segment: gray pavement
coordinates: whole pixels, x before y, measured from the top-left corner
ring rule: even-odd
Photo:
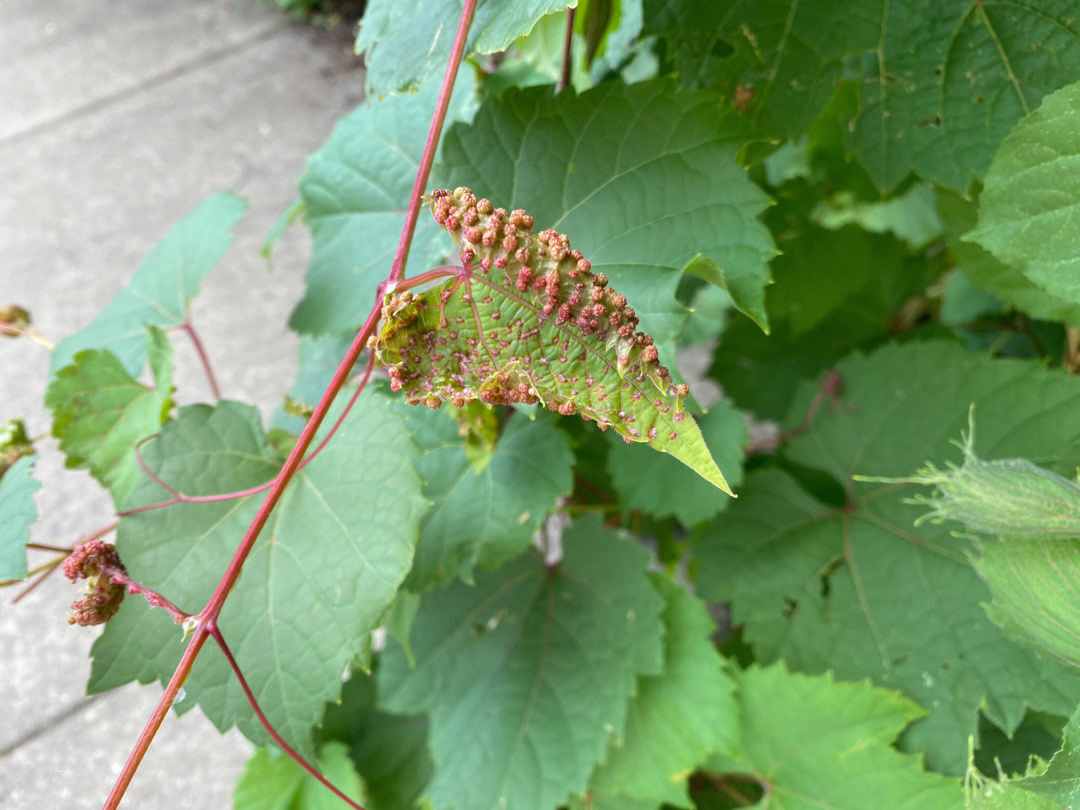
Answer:
[[[84,0],[0,0],[0,240],[0,303],[17,302],[31,309],[37,329],[54,341],[81,328],[120,290],[149,248],[208,193],[227,188],[249,199],[251,209],[223,263],[206,281],[191,310],[226,396],[256,403],[267,417],[288,388],[295,369],[295,338],[284,328],[288,310],[300,294],[309,246],[303,228],[293,228],[277,248],[272,272],[257,252],[264,235],[292,199],[306,156],[326,138],[334,121],[360,101],[361,85],[347,32],[327,32],[293,24],[269,5],[218,0],[88,2]],[[124,687],[94,700],[83,697],[94,630],[68,627],[65,612],[76,590],[56,576],[15,606],[9,590],[0,592],[0,808],[99,808],[161,690],[158,685]],[[249,747],[236,731],[221,736],[197,710],[166,722],[131,787],[125,808],[224,808]],[[64,544],[110,520],[109,502],[84,472],[65,470],[54,442],[46,440],[35,473],[45,484],[35,499],[42,517],[31,532],[37,542]],[[28,341],[0,340],[0,420],[23,416],[32,434],[45,432],[50,424],[40,404],[49,366],[46,352]],[[210,395],[192,350],[175,335],[177,402],[205,401]]]

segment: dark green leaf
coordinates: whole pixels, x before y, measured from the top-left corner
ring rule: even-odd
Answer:
[[[446,135],[440,175],[453,185],[471,185],[476,192],[510,208],[527,209],[539,224],[566,232],[599,272],[632,301],[646,331],[664,344],[681,330],[687,315],[674,296],[684,268],[698,255],[711,259],[717,271],[710,280],[727,288],[737,306],[764,327],[763,289],[770,279],[766,262],[776,253],[766,228],[756,219],[769,202],[736,162],[741,147],[756,136],[711,93],[678,92],[669,82],[657,81],[629,85],[613,82],[576,96],[567,90],[552,99],[549,88],[514,89],[484,103],[471,125],[455,125]]]
[[[1050,456],[1080,438],[1080,383],[1066,375],[1046,371],[1040,363],[989,360],[944,343],[912,343],[842,360],[836,367],[844,386],[840,400],[822,406],[808,431],[787,444],[786,456],[795,464],[829,475],[850,494],[847,506],[832,508],[806,494],[790,476],[771,469],[749,476],[736,503],[695,537],[700,589],[707,598],[733,602],[733,613],[761,661],[783,660],[811,673],[830,669],[843,678],[871,677],[879,685],[899,688],[931,712],[904,737],[907,747],[926,751],[930,766],[953,774],[964,771],[968,738],[975,733],[978,708],[1008,733],[1016,728],[1027,706],[1061,715],[1072,710],[1080,696],[1080,679],[1058,665],[1038,659],[1003,636],[987,618],[980,603],[990,594],[970,565],[971,542],[935,525],[911,526],[921,512],[904,502],[913,493],[902,486],[852,483],[853,474],[905,477],[928,459],[939,465],[959,455],[951,443],[965,427],[970,402],[977,402],[981,453],[990,456]],[[803,384],[789,411],[787,426],[801,423],[819,387]]]
[[[411,464],[417,452],[402,421],[383,396],[365,393],[322,453],[297,474],[248,559],[244,571],[223,610],[219,624],[267,716],[288,742],[308,754],[312,753],[310,729],[320,719],[325,703],[337,697],[345,664],[367,649],[369,636],[409,568],[423,508],[419,478]],[[213,503],[181,504],[121,519],[116,546],[131,575],[192,613],[204,605],[265,494]],[[207,495],[256,486],[277,474],[279,463],[265,440],[257,412],[249,406],[224,401],[216,407],[187,406],[144,451],[147,463],[161,478],[189,495]],[[95,692],[133,680],[167,680],[184,646],[167,616],[128,599],[95,646],[90,688]],[[185,686],[189,699],[177,706],[182,712],[197,704],[222,731],[234,724],[255,741],[267,739],[221,655],[211,648],[200,656]],[[157,502],[166,494],[145,478],[132,495],[132,504]]]
[[[55,371],[69,364],[76,353],[84,349],[107,349],[117,356],[122,366],[131,375],[138,375],[146,362],[146,328],[151,325],[164,329],[181,325],[186,321],[188,303],[197,292],[202,281],[218,262],[232,241],[231,229],[244,217],[247,206],[245,201],[229,193],[221,192],[210,196],[185,218],[176,223],[167,235],[153,247],[127,285],[88,326],[61,341],[52,354],[51,369]]]
[[[24,456],[18,460],[0,476],[0,580],[24,579],[27,575],[26,544],[29,540],[29,527],[37,520],[38,514],[32,495],[42,486],[31,474],[36,458],[32,456]]]
[[[368,0],[355,48],[365,55],[367,94],[377,96],[400,92],[413,92],[434,77],[443,76],[463,7],[463,0]],[[518,37],[527,34],[543,16],[577,5],[577,0],[486,0],[478,4],[468,36],[465,55],[494,53],[505,50]]]
[[[85,468],[109,490],[117,507],[122,506],[142,475],[135,456],[135,444],[159,430],[172,406],[172,349],[167,337],[158,329],[151,327],[145,349],[154,379],[154,388],[145,386],[132,377],[114,354],[104,350],[84,350],[75,355],[74,363],[57,370],[45,394],[45,405],[53,411],[52,434],[60,440],[60,449],[67,455],[66,466],[73,468]]]
[[[391,644],[378,671],[380,700],[390,711],[427,712],[431,723],[430,746],[437,770],[424,795],[436,810],[453,807],[457,810],[546,810],[585,788],[590,772],[603,757],[612,739],[624,732],[628,701],[639,675],[661,672],[661,602],[646,575],[647,552],[603,528],[597,520],[584,520],[567,531],[563,538],[565,558],[550,570],[536,554],[521,558],[492,573],[478,573],[475,588],[460,584],[425,594],[410,636],[417,666],[411,670],[401,649]]]
[[[300,767],[297,763],[280,751],[261,748],[249,759],[238,781],[233,797],[233,810],[339,810],[343,805],[342,801]],[[343,743],[330,742],[322,746],[315,765],[330,782],[359,803],[366,804],[360,779]]]
[[[735,686],[730,671],[708,638],[715,628],[703,606],[680,586],[657,574],[651,579],[664,599],[664,669],[660,675],[641,677],[637,693],[631,698],[625,733],[614,744],[604,762],[590,780],[590,791],[598,795],[688,806],[685,781],[690,772],[704,763],[710,755],[722,752],[733,755],[738,748],[738,707],[734,696]],[[603,798],[597,804],[607,805]]]

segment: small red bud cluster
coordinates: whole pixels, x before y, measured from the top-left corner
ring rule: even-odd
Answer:
[[[77,547],[62,564],[64,573],[72,583],[82,578],[86,580],[83,598],[72,603],[68,623],[83,626],[102,624],[108,621],[118,610],[125,594],[125,585],[113,582],[110,571],[125,572],[114,545],[101,540],[92,540]]]

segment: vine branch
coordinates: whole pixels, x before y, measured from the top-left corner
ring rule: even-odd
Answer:
[[[339,366],[250,525],[207,605],[194,617],[196,625],[190,642],[103,806],[103,810],[116,810],[156,733],[175,700],[207,638],[219,635],[217,621],[224,603],[232,589],[255,542],[286,487],[300,466],[305,453],[356,362],[376,328],[384,294],[401,280],[419,213],[422,195],[428,179],[478,0],[465,0],[448,65],[416,178],[397,254],[387,280],[378,285],[375,304]]]
[[[564,39],[561,71],[560,78],[556,87],[556,93],[560,92],[566,88],[570,83],[572,67],[572,54],[573,32],[575,17],[575,8],[571,7],[567,9],[567,20]]]
[[[206,351],[204,346],[188,317],[178,328],[186,333],[191,341],[201,364],[210,386],[212,394],[215,400],[221,400],[220,390]]]

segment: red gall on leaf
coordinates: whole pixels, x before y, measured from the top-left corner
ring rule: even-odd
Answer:
[[[377,357],[387,368],[393,390],[401,390],[409,403],[438,407],[446,399],[458,406],[477,399],[489,404],[538,404],[563,415],[575,414],[618,432],[628,442],[642,442],[676,457],[723,491],[732,494],[694,422],[682,408],[687,386],[674,383],[650,336],[637,330],[638,318],[624,295],[610,289],[605,275],[593,273],[590,263],[565,235],[549,229],[533,234],[533,218],[521,210],[509,212],[463,188],[436,190],[427,202],[434,217],[461,247],[461,273],[424,292],[391,292],[384,298],[381,330],[375,342]]]

